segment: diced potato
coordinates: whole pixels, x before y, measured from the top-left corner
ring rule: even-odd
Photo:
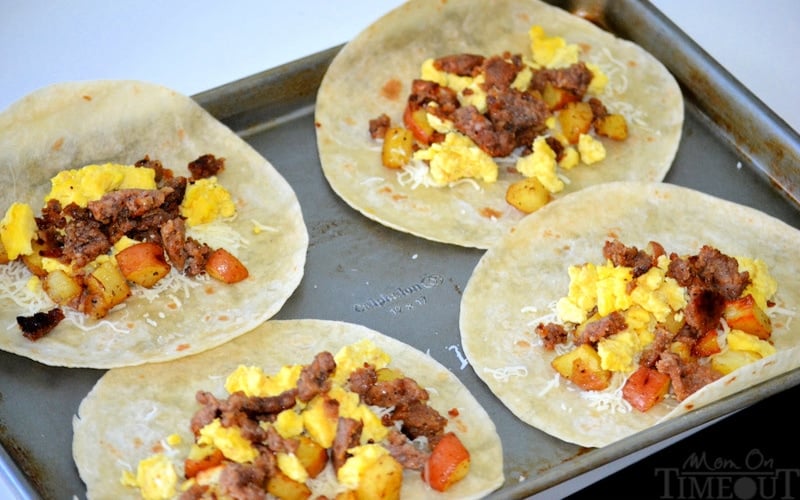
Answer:
[[[577,95],[567,90],[556,87],[549,83],[548,82],[542,92],[542,97],[548,108],[552,111],[561,109],[571,102],[575,102],[579,100]]]
[[[679,341],[673,341],[670,345],[669,351],[676,354],[684,361],[688,362],[692,360],[693,356],[692,349],[688,343]]]
[[[406,377],[403,373],[398,370],[391,368],[385,367],[380,369],[376,371],[377,377],[377,381],[389,381]]]
[[[716,330],[710,330],[699,338],[693,347],[693,355],[700,357],[707,357],[720,352],[721,350],[718,340],[718,334]]]
[[[538,179],[534,177],[529,177],[512,183],[508,188],[506,194],[506,201],[511,205],[525,213],[530,213],[537,210],[549,202],[551,198],[550,193]]]
[[[395,500],[400,498],[400,494],[403,478],[403,468],[401,464],[390,455],[386,454],[381,456],[376,462],[362,472],[359,483],[355,491],[357,500]]]
[[[757,304],[753,296],[749,294],[745,296],[731,301],[726,302],[722,315],[729,326],[733,329],[737,329],[756,336],[763,340],[769,339],[771,335],[772,329],[770,318]]]
[[[383,165],[388,168],[395,169],[401,168],[408,163],[412,156],[413,152],[414,137],[412,132],[408,129],[401,127],[391,127],[386,132],[383,143],[381,157]]]
[[[269,478],[267,485],[267,492],[276,497],[282,500],[304,500],[309,498],[312,493],[310,489],[306,484],[295,481],[279,471]]]
[[[469,452],[457,436],[452,433],[446,433],[433,449],[423,473],[425,481],[436,491],[445,491],[465,477],[469,470],[471,461]]]
[[[303,467],[311,478],[316,477],[325,467],[328,461],[328,457],[327,450],[308,437],[300,435],[298,447],[294,452]]]
[[[564,135],[570,144],[577,144],[581,134],[585,134],[590,130],[594,116],[590,105],[585,102],[572,102],[565,105],[558,115],[558,119]]]
[[[7,251],[1,240],[0,241],[0,265],[8,264],[10,261],[10,259]]]
[[[350,490],[343,492],[339,493],[336,495],[334,500],[357,500],[356,492],[352,490]]]
[[[761,359],[757,353],[750,351],[745,351],[725,350],[711,357],[711,367],[724,375],[726,375],[741,367]]]
[[[130,281],[146,288],[150,288],[170,272],[171,266],[166,260],[162,246],[153,242],[141,242],[128,247],[119,252],[116,256],[117,263],[122,274]]]
[[[45,276],[42,280],[42,287],[46,294],[56,303],[63,306],[75,299],[81,294],[83,288],[80,282],[74,277],[60,269],[56,269]]]
[[[669,376],[641,365],[626,381],[622,391],[623,398],[639,411],[645,412],[664,399],[669,390],[671,380]]]
[[[88,294],[83,305],[83,311],[87,314],[98,319],[107,315],[108,311],[128,298],[132,294],[124,276],[113,261],[108,260],[102,263],[84,279],[87,288]]]
[[[623,140],[627,138],[628,133],[627,123],[623,115],[618,114],[609,114],[594,120],[594,128],[598,135],[610,138],[616,140]]]
[[[304,426],[312,439],[324,448],[330,448],[335,437],[339,414],[339,406],[338,402],[323,395],[319,395],[310,401],[308,405],[302,413]]]
[[[423,108],[412,109],[410,105],[405,108],[403,118],[403,122],[406,128],[410,130],[417,141],[426,146],[430,145],[436,133],[433,127],[427,120],[427,111]]]
[[[31,241],[32,251],[30,254],[20,256],[23,262],[30,271],[33,274],[41,278],[45,277],[47,275],[47,271],[44,267],[40,251],[45,247],[37,238]]]
[[[224,249],[219,248],[210,255],[205,265],[206,272],[213,278],[228,284],[236,283],[245,279],[249,276],[249,272],[241,261]]]
[[[197,458],[193,458],[189,457],[184,460],[184,474],[187,479],[190,479],[196,476],[203,471],[213,468],[221,464],[224,459],[222,451],[218,449],[215,449],[210,453]]]
[[[612,373],[601,368],[601,359],[597,351],[588,344],[582,344],[571,351],[559,356],[554,359],[551,363],[555,370],[563,376],[585,390],[601,390],[606,389],[609,385]]]

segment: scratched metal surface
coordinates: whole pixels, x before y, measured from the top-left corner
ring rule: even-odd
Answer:
[[[486,388],[463,358],[459,343],[458,316],[461,293],[483,251],[430,242],[386,228],[358,214],[333,194],[322,175],[316,148],[313,107],[318,82],[338,47],[195,96],[199,103],[242,136],[274,164],[296,190],[311,235],[305,278],[276,318],[313,318],[343,320],[363,324],[416,346],[446,365],[467,385],[492,416],[503,440],[506,483],[494,496],[498,498],[518,498],[547,490],[555,485],[763,399],[800,383],[800,369],[605,448],[587,450],[558,440],[519,422]],[[678,77],[687,98],[687,113],[680,150],[666,180],[756,207],[800,228],[800,217],[794,192],[798,177],[786,160],[798,157],[798,137],[704,56],[678,30],[645,3],[632,0],[615,2],[585,1],[564,3],[565,8],[589,18],[653,51]],[[49,367],[0,351],[0,441],[7,454],[0,453],[0,469],[15,479],[25,498],[83,498],[86,492],[71,459],[71,421],[81,400],[103,371]],[[735,97],[738,101],[719,108],[721,100]]]

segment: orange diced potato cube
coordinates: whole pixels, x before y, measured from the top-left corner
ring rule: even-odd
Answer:
[[[457,436],[451,432],[447,432],[433,449],[423,473],[423,478],[434,490],[443,492],[465,477],[469,470],[471,461],[469,452]]]
[[[306,436],[300,436],[298,446],[295,453],[299,461],[303,466],[311,478],[316,477],[325,467],[328,461],[328,457],[327,450],[308,437]]]
[[[34,238],[31,243],[32,247],[32,252],[29,254],[19,256],[23,262],[30,271],[33,274],[41,278],[46,277],[47,273],[44,267],[40,251],[45,247],[38,239]]]
[[[427,120],[427,111],[423,108],[412,109],[409,104],[404,111],[403,122],[407,128],[411,131],[415,139],[427,147],[433,140],[436,132]]]
[[[571,351],[557,357],[550,364],[563,376],[580,387],[585,390],[602,390],[608,387],[612,375],[610,371],[601,368],[601,360],[599,355],[595,349],[588,344],[582,344]]]
[[[381,158],[384,166],[388,168],[395,169],[401,168],[409,162],[412,156],[413,152],[414,137],[411,131],[402,127],[392,127],[387,130],[383,141]]]
[[[534,177],[528,177],[510,184],[506,193],[506,201],[511,205],[525,213],[530,213],[539,209],[550,201],[550,192],[543,186],[539,180]]]
[[[563,133],[570,144],[577,144],[580,136],[587,133],[591,127],[594,116],[590,105],[585,102],[572,102],[565,105],[558,115],[558,119]]]
[[[117,266],[113,261],[105,261],[87,276],[84,280],[88,293],[82,305],[83,312],[97,319],[105,317],[110,309],[126,300],[132,294],[126,279]]]
[[[304,500],[309,498],[312,493],[309,487],[305,484],[294,480],[290,478],[283,473],[279,471],[276,474],[270,477],[267,483],[267,492],[281,500]]]
[[[120,251],[116,256],[117,263],[123,275],[130,281],[149,289],[170,272],[171,266],[166,260],[162,246],[153,242],[143,242],[135,244]]]
[[[664,399],[669,390],[671,380],[669,376],[644,366],[641,366],[627,379],[623,388],[623,398],[639,411],[645,412]]]
[[[624,116],[617,114],[609,114],[594,120],[594,128],[598,135],[610,138],[616,140],[623,140],[627,138],[628,134],[627,124]]]
[[[403,476],[403,468],[401,464],[389,454],[382,456],[362,472],[355,492],[357,500],[371,500],[375,499],[386,500],[395,500],[399,499],[402,486]]]
[[[567,90],[556,87],[549,83],[548,82],[542,92],[542,97],[548,108],[552,111],[561,109],[569,103],[578,101],[579,99],[577,95]]]
[[[721,350],[718,340],[718,334],[716,330],[710,330],[699,338],[692,349],[694,355],[698,357],[707,357],[713,354],[719,353]]]
[[[228,284],[236,283],[245,279],[250,275],[247,268],[234,256],[224,249],[221,248],[214,251],[209,257],[205,265],[205,270],[211,277]]]
[[[42,287],[46,294],[56,303],[63,306],[75,299],[81,294],[83,288],[80,282],[74,277],[60,269],[56,269],[45,276],[42,281]]]
[[[756,303],[752,295],[747,295],[731,301],[726,302],[722,315],[731,329],[737,329],[756,336],[763,340],[769,339],[771,335],[772,329],[770,318]]]

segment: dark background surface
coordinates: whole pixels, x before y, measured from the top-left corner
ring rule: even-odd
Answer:
[[[797,409],[800,398],[800,387],[796,386],[745,408],[698,432],[569,496],[573,500],[616,498],[661,499],[683,500],[688,499],[800,499],[800,414]]]

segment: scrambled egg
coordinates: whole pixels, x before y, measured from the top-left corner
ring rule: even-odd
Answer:
[[[296,387],[299,376],[302,370],[302,365],[289,365],[282,367],[275,375],[267,376],[260,367],[240,365],[226,380],[225,388],[230,393],[241,391],[247,396],[269,397],[278,395],[285,391]]]
[[[32,241],[36,232],[37,228],[33,212],[29,205],[22,203],[13,203],[8,209],[0,223],[0,242],[4,248],[9,260],[13,260],[17,258],[21,255],[27,255],[32,253]]]
[[[230,194],[224,187],[217,183],[216,177],[200,179],[188,185],[181,207],[181,213],[187,220],[188,226],[195,226],[213,221],[219,218],[233,217],[236,213],[236,209]]]
[[[498,167],[492,157],[481,149],[469,138],[457,132],[449,132],[442,143],[434,143],[429,148],[416,151],[413,155],[413,160],[429,160],[430,176],[437,185],[444,185],[465,178],[475,178],[490,183],[496,182],[498,175]]]
[[[123,189],[156,189],[155,173],[153,169],[110,163],[99,165],[88,165],[79,169],[65,170],[60,172],[51,179],[51,190],[44,200],[57,199],[63,207],[73,202],[82,207],[87,206],[88,202],[100,199],[103,195],[112,191]]]
[[[529,32],[531,43],[531,50],[534,60],[538,65],[549,68],[556,68],[569,66],[578,62],[580,49],[577,44],[567,44],[565,40],[561,37],[548,37],[541,26],[536,25],[531,28]]]
[[[582,162],[588,165],[599,162],[605,159],[606,155],[605,149],[602,143],[588,134],[583,134],[579,135],[578,150]]]
[[[197,442],[201,446],[210,446],[220,450],[227,459],[240,463],[252,462],[258,455],[258,451],[254,448],[249,440],[242,436],[241,432],[238,427],[223,427],[219,418],[204,426],[201,430]]]
[[[471,178],[490,183],[496,182],[498,175],[498,167],[491,156],[481,150],[472,140],[455,130],[451,122],[443,120],[431,113],[427,113],[426,118],[432,128],[445,136],[444,141],[419,150],[413,154],[412,159],[429,163],[428,177],[432,185],[443,186],[458,180]],[[607,156],[602,142],[585,133],[575,148],[562,137],[561,142],[565,146],[560,160],[556,162],[556,155],[540,136],[532,145],[532,153],[517,160],[517,170],[527,177],[535,177],[551,194],[564,190],[564,183],[557,175],[557,168],[570,169],[582,163],[589,165],[602,161]],[[560,36],[547,36],[542,26],[535,25],[529,30],[530,46],[533,61],[527,60],[510,86],[521,91],[526,91],[531,83],[535,68],[562,68],[578,62],[581,50],[578,44],[569,44]],[[431,58],[424,61],[420,69],[420,78],[453,89],[461,106],[473,105],[481,114],[487,112],[487,95],[482,86],[485,82],[485,76],[481,74],[474,77],[458,75],[439,70],[434,65],[435,59]],[[587,92],[601,94],[609,79],[596,64],[586,63],[593,76]],[[554,117],[550,117],[547,124],[555,138],[559,136]]]
[[[663,323],[681,319],[687,300],[686,292],[675,280],[666,276],[669,263],[669,257],[661,256],[656,265],[633,281],[631,268],[614,266],[609,260],[601,266],[590,263],[569,267],[568,272],[570,280],[567,296],[560,298],[556,305],[556,311],[560,321],[580,325],[618,311],[624,314],[627,329],[598,341],[597,352],[601,360],[601,369],[626,373],[636,370],[639,355],[654,339],[654,330],[656,323]],[[756,336],[736,329],[732,329],[721,336],[722,351],[711,356],[712,367],[725,375],[744,365],[773,354],[777,351],[771,343]],[[742,295],[752,294],[757,303],[765,309],[767,300],[777,291],[777,282],[769,273],[764,262],[757,259],[737,258],[741,270],[749,270],[752,281]],[[596,307],[596,316],[589,317]]]
[[[562,180],[558,178],[556,170],[556,154],[547,143],[545,138],[540,136],[534,140],[532,153],[519,159],[516,164],[516,169],[522,174],[527,177],[535,177],[549,192],[554,193],[559,192],[564,189],[564,184]]]
[[[351,489],[355,489],[359,484],[361,473],[375,464],[384,456],[390,454],[384,447],[373,444],[368,444],[349,449],[351,456],[337,472],[337,478],[341,484]]]
[[[766,265],[763,261],[756,259],[737,257],[740,270],[747,271],[751,277],[751,282],[742,294],[743,296],[748,294],[752,295],[757,305],[763,310],[767,310],[767,299],[775,294],[777,290],[777,282],[769,273]]]
[[[609,261],[602,265],[589,263],[578,266],[571,266],[568,270],[570,282],[567,296],[559,299],[556,306],[559,319],[563,322],[582,324],[589,320],[589,314],[596,306],[598,317],[604,317],[616,311],[623,312],[628,328],[624,331],[600,340],[597,347],[603,369],[626,372],[633,370],[638,355],[653,339],[652,331],[656,322],[664,322],[679,315],[687,302],[685,291],[675,280],[666,276],[669,260],[665,255],[648,272],[636,278],[632,292],[628,292],[633,276],[631,267],[615,266]]]
[[[485,82],[485,78],[482,74],[475,77],[466,76],[462,76],[438,70],[434,65],[434,59],[428,59],[422,63],[420,71],[420,78],[424,80],[434,82],[446,87],[448,87],[455,91],[457,98],[462,106],[473,105],[480,113],[485,113],[487,109],[486,94],[482,87]]]
[[[391,358],[368,338],[340,349],[334,356],[337,367],[331,379],[332,386],[329,392],[319,394],[306,404],[300,404],[279,413],[274,422],[259,424],[265,429],[271,426],[284,438],[296,438],[306,436],[325,448],[330,448],[335,437],[339,418],[344,417],[360,420],[363,424],[360,444],[348,450],[349,457],[337,473],[338,480],[345,488],[356,489],[364,476],[364,471],[385,462],[389,452],[378,443],[388,436],[389,429],[383,425],[380,417],[368,406],[362,403],[358,394],[345,390],[344,385],[353,371],[371,363],[378,370],[386,371]],[[175,467],[164,454],[160,453],[143,460],[138,464],[137,473],[123,472],[121,479],[122,484],[140,488],[144,500],[159,500],[172,497],[195,483],[211,485],[218,481],[220,465],[201,471],[196,477],[179,484]],[[189,459],[199,461],[220,450],[226,459],[241,463],[253,462],[258,455],[257,448],[240,433],[239,427],[223,427],[218,417],[203,427],[188,454]],[[273,375],[266,375],[260,367],[239,365],[226,379],[225,386],[228,392],[242,391],[249,396],[273,396],[296,387],[302,365],[285,365]],[[300,458],[292,453],[278,452],[276,456],[277,467],[292,480],[305,483],[310,477]],[[168,444],[178,444],[180,436],[172,435],[166,439]]]
[[[143,500],[163,500],[175,497],[178,481],[178,477],[174,467],[167,457],[162,454],[155,454],[139,462],[135,475],[126,471],[123,475],[121,481],[123,485],[139,488]]]

